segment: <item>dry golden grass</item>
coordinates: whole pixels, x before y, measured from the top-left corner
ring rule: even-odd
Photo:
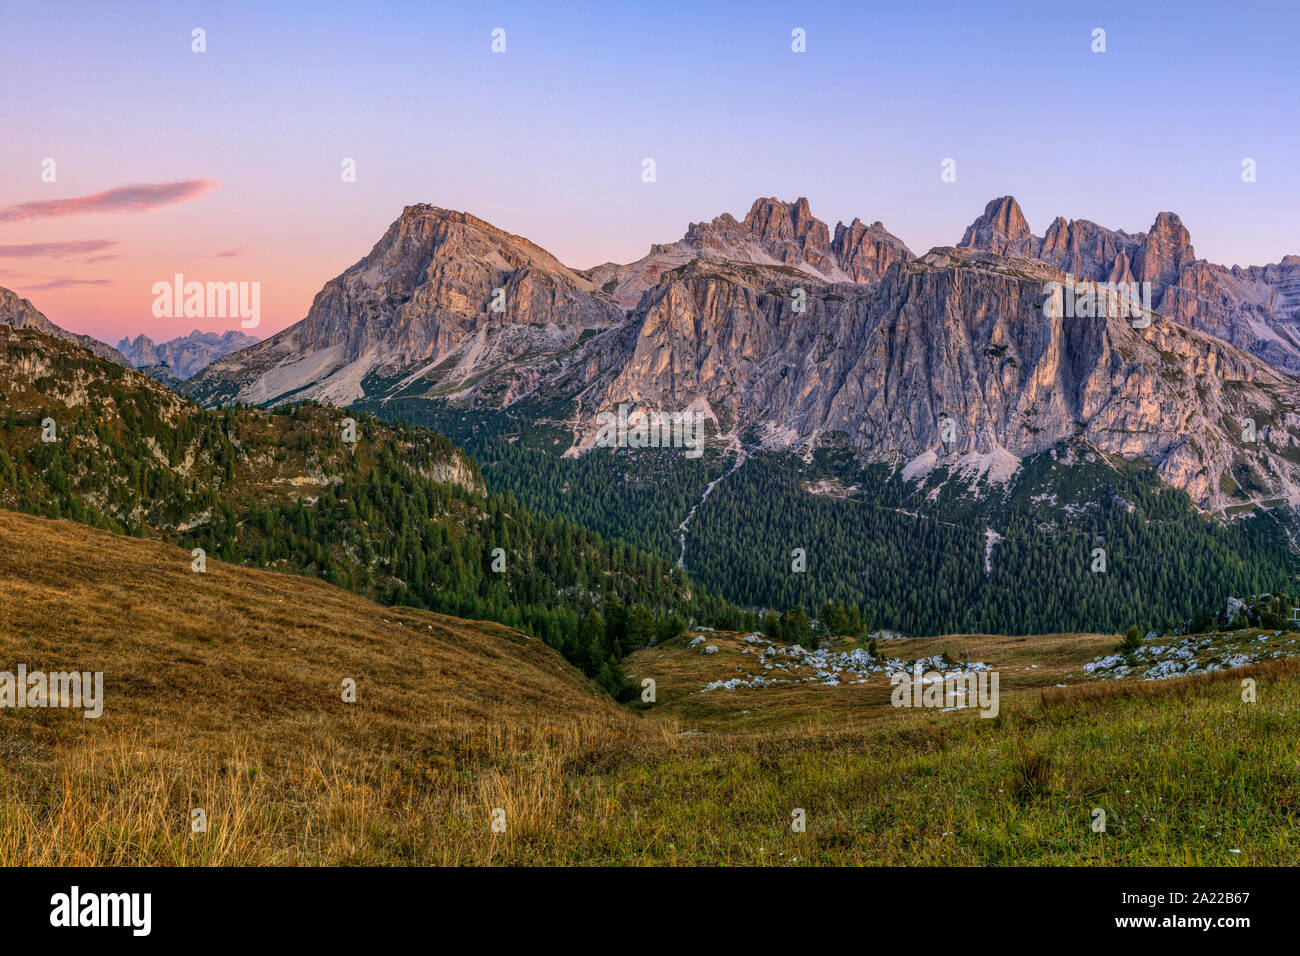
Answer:
[[[736,635],[710,635],[724,649],[707,657],[672,643],[633,654],[630,672],[659,680],[659,704],[644,714],[616,706],[550,649],[507,628],[374,604],[314,580],[209,562],[206,575],[192,573],[188,551],[0,511],[0,669],[103,670],[106,712],[97,721],[66,710],[0,709],[0,865],[784,864],[1279,864],[1300,860],[1300,665],[1284,660],[1179,681],[1099,683],[1057,691],[1061,677],[1115,646],[1115,635],[940,637],[882,648],[892,656],[969,655],[999,666],[1004,693],[999,716],[898,710],[888,705],[888,682],[692,694],[748,660]],[[1241,676],[1258,678],[1258,703],[1242,701]],[[357,704],[340,699],[344,677],[357,680]],[[193,808],[206,811],[207,832],[190,831]],[[806,811],[807,832],[791,831],[793,810]],[[1096,807],[1108,814],[1105,834],[1091,829]],[[491,829],[494,809],[504,810],[505,832]]]
[[[173,863],[456,862],[489,860],[499,844],[532,837],[563,807],[565,766],[637,745],[653,747],[676,740],[672,728],[614,705],[544,643],[498,625],[376,605],[315,580],[208,562],[206,573],[194,573],[188,551],[0,510],[0,669],[103,671],[104,716],[86,720],[78,710],[0,709],[0,864]],[[494,807],[507,810],[507,835],[493,838],[488,825]],[[198,806],[207,812],[208,832],[191,834],[190,811]],[[357,703],[342,701],[343,678],[356,680]]]

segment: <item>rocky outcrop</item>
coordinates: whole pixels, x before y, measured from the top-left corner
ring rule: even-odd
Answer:
[[[1154,309],[1191,327],[1215,335],[1283,369],[1300,373],[1300,257],[1288,256],[1278,264],[1247,268],[1219,266],[1196,258],[1188,230],[1173,212],[1160,212],[1148,232],[1131,234],[1084,220],[1055,219],[1040,240],[1032,235],[1016,201],[1008,196],[990,202],[981,216],[967,229],[960,246],[1006,255],[1038,259],[1077,277],[1104,282],[1149,282]]]
[[[108,345],[89,336],[72,333],[53,323],[28,300],[5,288],[0,288],[0,324],[18,328],[31,328],[76,344],[109,361],[128,367],[133,367],[120,352]]]
[[[590,270],[590,275],[625,308],[637,307],[642,295],[654,287],[664,273],[697,259],[712,262],[734,262],[787,267],[818,282],[868,283],[878,281],[893,262],[914,258],[907,246],[877,221],[866,227],[858,218],[849,225],[837,223],[833,234],[827,225],[813,216],[807,199],[801,197],[791,204],[771,197],[756,200],[742,221],[726,213],[709,222],[691,223],[684,238],[675,243],[655,245],[646,257],[626,265],[607,263]]]

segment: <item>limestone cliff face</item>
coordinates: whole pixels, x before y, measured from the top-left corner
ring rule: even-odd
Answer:
[[[881,282],[868,289],[836,284],[809,289],[804,312],[793,309],[799,281],[777,270],[696,263],[664,276],[639,311],[628,358],[610,370],[594,369],[582,394],[583,417],[624,402],[676,410],[702,400],[735,432],[751,424],[767,432],[770,445],[803,448],[825,436],[838,435],[868,458],[895,462],[919,474],[938,465],[997,472],[1064,439],[1082,437],[1103,452],[1151,461],[1167,480],[1210,509],[1227,507],[1232,485],[1252,485],[1258,498],[1300,499],[1300,382],[1205,334],[1154,315],[1150,327],[1136,330],[1123,317],[1069,318],[1044,316],[1045,283],[1064,280],[1064,273],[1039,261],[1019,260],[966,249],[937,249],[920,259],[895,265]],[[1241,441],[1243,418],[1256,422],[1257,442]],[[944,442],[944,420],[953,422],[950,442]]]
[[[1076,276],[1100,282],[1150,282],[1154,309],[1190,327],[1213,334],[1283,369],[1300,373],[1300,257],[1288,256],[1281,263],[1260,267],[1226,267],[1196,259],[1189,232],[1176,214],[1161,211],[1148,232],[1132,234],[1106,228],[1085,220],[1055,219],[1041,239],[1032,235],[1017,203],[1011,196],[991,201],[982,215],[968,228],[960,245],[999,254],[1039,259]]]
[[[573,344],[585,330],[608,328],[622,318],[621,310],[586,278],[569,269],[540,247],[464,213],[420,205],[407,207],[367,257],[330,282],[317,295],[305,319],[264,342],[214,362],[190,384],[190,393],[201,400],[233,400],[263,403],[291,398],[314,398],[343,405],[364,396],[366,377],[394,375],[418,364],[430,368],[447,362],[512,359],[536,351],[549,351]]]
[[[1182,271],[1161,295],[1159,307],[1168,316],[1191,327],[1204,330],[1283,369],[1300,373],[1300,257],[1288,256],[1279,263],[1261,267],[1225,267],[1201,261],[1195,262]]]
[[[473,469],[464,453],[457,450],[452,456],[441,459],[432,460],[418,470],[423,476],[434,482],[458,484],[480,495],[486,494],[486,488],[481,478]]]
[[[1103,452],[1151,461],[1166,480],[1209,508],[1226,507],[1234,470],[1255,476],[1262,494],[1299,500],[1300,474],[1293,459],[1300,444],[1300,397],[1296,381],[1211,337],[1158,317],[1143,330],[1118,317],[1066,318],[1043,315],[1043,284],[1065,278],[1059,271],[1026,261],[940,249],[901,269],[883,285],[870,310],[873,316],[860,353],[848,361],[844,386],[831,404],[825,426],[858,431],[854,442],[876,456],[899,452],[924,468],[932,461],[982,459],[992,465],[1009,453],[1017,458],[1045,450],[1062,439],[1080,435]],[[1250,417],[1268,434],[1254,443],[1242,442],[1239,420]],[[943,443],[943,418],[954,420],[953,442]]]

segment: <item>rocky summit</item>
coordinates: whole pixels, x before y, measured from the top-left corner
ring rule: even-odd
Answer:
[[[1147,233],[1130,233],[1108,229],[1090,221],[1055,219],[1041,238],[1034,236],[1016,200],[1008,196],[990,201],[982,215],[967,229],[960,245],[1003,255],[1038,259],[1079,277],[1106,282],[1150,282],[1155,310],[1181,324],[1204,331],[1284,369],[1300,373],[1300,256],[1286,256],[1278,263],[1247,268],[1221,266],[1197,259],[1186,227],[1175,213],[1160,212]]]

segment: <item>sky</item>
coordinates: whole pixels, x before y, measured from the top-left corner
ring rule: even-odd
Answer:
[[[534,241],[574,268],[639,259],[653,243],[679,239],[691,222],[745,213],[757,197],[808,198],[814,215],[829,223],[880,220],[915,252],[954,243],[991,198],[1012,194],[1037,235],[1058,215],[1144,232],[1162,209],[1179,213],[1200,257],[1230,265],[1265,264],[1300,252],[1300,2],[1014,2],[582,3],[78,2],[4,0],[0,9],[0,280],[66,328],[111,342],[143,332],[158,342],[190,331],[239,329],[239,317],[155,317],[153,284],[173,280],[259,283],[261,338],[302,319],[323,283],[364,257],[406,205],[422,202],[465,211]],[[194,52],[194,29],[203,29],[206,52]],[[805,53],[792,50],[795,29],[804,31]],[[492,51],[496,29],[504,30],[505,52]],[[346,159],[355,160],[355,182],[343,181]],[[654,159],[654,182],[642,181],[646,158]],[[1105,30],[1105,52],[1093,52],[1097,29]],[[1254,161],[1254,182],[1242,181],[1247,159]],[[956,181],[940,175],[951,158]]]

